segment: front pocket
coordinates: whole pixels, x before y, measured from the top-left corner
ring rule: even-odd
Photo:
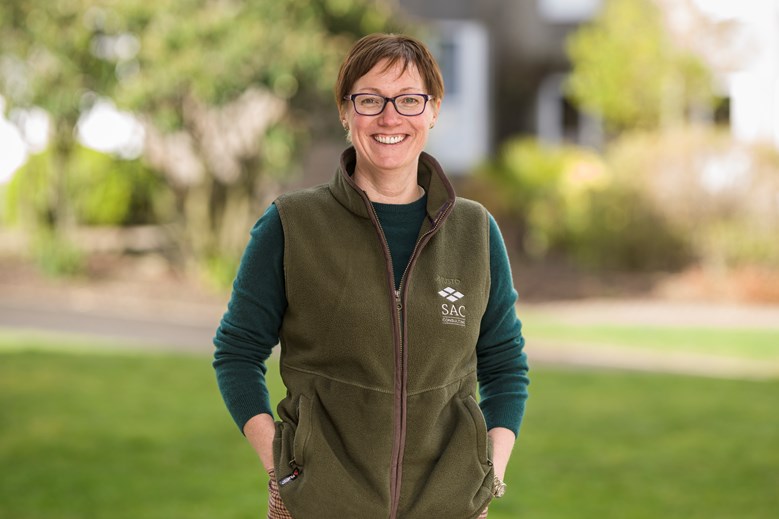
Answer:
[[[478,404],[472,395],[468,395],[463,401],[466,408],[469,412],[476,428],[476,446],[479,459],[482,464],[486,465],[491,464],[489,444],[486,422],[482,412]]]
[[[371,470],[372,466],[383,465],[390,458],[392,450],[391,437],[385,445],[380,441],[387,436],[382,431],[391,430],[391,422],[367,423],[361,417],[355,418],[354,408],[342,401],[352,402],[358,400],[347,393],[343,399],[334,397],[333,406],[324,408],[320,393],[313,391],[303,396],[297,395],[289,417],[297,423],[283,423],[285,427],[294,427],[294,432],[284,438],[289,439],[287,464],[277,476],[281,479],[293,473],[295,468],[299,469],[298,476],[279,487],[279,492],[292,517],[364,517],[369,518],[386,516],[389,489],[388,470]],[[365,416],[370,417],[375,408],[386,408],[385,403],[392,403],[391,396],[382,393],[377,396],[387,400],[366,407]],[[376,431],[375,441],[366,441],[365,430]]]
[[[299,397],[298,412],[298,424],[293,443],[293,457],[297,465],[302,466],[305,464],[305,448],[309,440],[311,433],[311,419],[313,400],[303,395]]]
[[[294,430],[293,426],[288,423],[281,421],[277,421],[273,444],[274,467],[276,478],[285,476],[289,468],[289,464],[292,459],[293,455],[291,448],[293,442]]]
[[[294,413],[285,414],[288,418],[276,422],[276,429],[273,442],[274,464],[277,477],[283,477],[289,473],[292,465],[302,466],[304,459],[305,446],[311,433],[311,411],[312,403],[311,399],[300,395]]]
[[[487,425],[476,400],[466,391],[449,395],[439,392],[430,391],[410,398],[406,448],[404,455],[402,494],[400,517],[454,517],[458,518],[477,517],[490,498],[493,470],[490,461]]]

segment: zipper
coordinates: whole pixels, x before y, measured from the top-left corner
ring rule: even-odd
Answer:
[[[390,486],[391,492],[391,509],[389,517],[393,519],[397,517],[400,498],[400,491],[402,475],[402,463],[405,447],[406,419],[407,412],[406,408],[407,400],[406,388],[407,384],[407,369],[405,355],[405,349],[406,336],[403,298],[406,279],[416,261],[420,251],[437,229],[438,225],[453,205],[450,201],[441,209],[430,227],[417,241],[407,264],[401,277],[399,285],[395,289],[394,278],[394,268],[388,243],[377,214],[370,200],[365,198],[380,236],[388,266],[389,282],[394,296],[395,320],[395,335],[397,348],[396,369],[395,377],[396,385],[399,389],[395,394],[396,407],[395,412],[395,421],[397,425],[393,442],[393,451]]]
[[[390,505],[391,509],[390,518],[394,519],[397,515],[400,488],[402,451],[401,446],[405,429],[405,411],[403,377],[403,355],[402,316],[403,308],[401,291],[403,286],[402,282],[408,268],[404,272],[399,287],[395,288],[394,271],[390,249],[385,235],[374,206],[363,192],[358,189],[372,217],[373,222],[380,237],[384,252],[387,269],[389,286],[394,297],[393,302],[393,329],[396,352],[394,378],[395,392],[394,419],[395,423],[392,456],[392,463],[390,469]]]

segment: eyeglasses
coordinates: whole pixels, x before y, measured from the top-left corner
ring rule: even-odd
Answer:
[[[381,114],[384,110],[388,102],[392,103],[399,114],[405,116],[415,116],[423,113],[429,100],[433,99],[434,96],[427,94],[404,94],[393,97],[386,97],[376,94],[358,93],[345,96],[343,100],[351,100],[354,106],[356,113],[367,116],[373,116]]]

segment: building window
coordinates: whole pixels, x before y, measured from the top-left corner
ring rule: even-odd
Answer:
[[[536,120],[537,134],[539,139],[550,144],[557,145],[568,143],[573,143],[598,149],[602,149],[604,136],[602,121],[596,117],[583,113],[565,97],[563,86],[567,76],[561,72],[548,75],[541,83],[537,93]]]
[[[447,96],[456,96],[460,91],[457,71],[458,55],[458,48],[455,41],[449,39],[445,39],[440,42],[437,54],[439,64],[442,74]]]
[[[731,117],[731,102],[730,97],[720,97],[715,100],[713,115],[714,123],[718,125],[729,126]]]

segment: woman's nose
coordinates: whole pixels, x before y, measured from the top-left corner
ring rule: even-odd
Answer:
[[[384,122],[388,124],[392,124],[400,120],[403,116],[399,114],[395,106],[394,102],[387,102],[387,103],[383,111],[379,116],[382,122]]]

